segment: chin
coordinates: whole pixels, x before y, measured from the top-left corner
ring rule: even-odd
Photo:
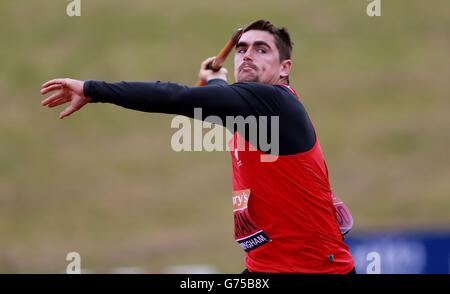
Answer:
[[[260,82],[260,80],[258,76],[250,75],[246,76],[244,76],[238,77],[237,81],[240,82]]]

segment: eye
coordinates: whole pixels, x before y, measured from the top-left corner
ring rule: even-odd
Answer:
[[[258,48],[257,51],[259,53],[264,53],[262,54],[266,53],[266,50],[263,48]]]
[[[237,53],[242,54],[246,52],[247,51],[243,48],[238,48],[236,51]]]

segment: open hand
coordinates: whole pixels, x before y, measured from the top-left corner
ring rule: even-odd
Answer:
[[[41,101],[41,104],[50,108],[69,102],[71,103],[60,113],[59,118],[62,119],[67,116],[68,116],[82,108],[82,107],[92,100],[88,97],[85,97],[83,91],[84,81],[77,80],[65,78],[66,79],[54,79],[46,82],[42,86],[40,91],[41,95],[46,95],[46,94],[54,91],[58,91],[47,98]]]

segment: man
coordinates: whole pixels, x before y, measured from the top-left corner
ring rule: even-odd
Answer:
[[[289,76],[292,64],[291,56],[292,46],[290,36],[285,28],[279,29],[266,20],[258,20],[247,26],[236,47],[234,62],[234,75],[237,83],[229,85],[225,68],[215,72],[208,69],[214,58],[208,58],[202,63],[199,77],[208,83],[205,87],[190,87],[169,83],[112,83],[66,79],[51,80],[43,85],[41,91],[43,95],[58,89],[63,90],[42,101],[43,106],[53,107],[70,101],[70,105],[60,114],[60,119],[68,116],[88,103],[105,102],[140,111],[179,114],[193,117],[195,108],[201,108],[204,116],[215,115],[223,119],[227,116],[259,117],[264,116],[279,117],[279,129],[269,134],[270,139],[279,136],[279,149],[275,154],[261,148],[261,137],[251,137],[247,132],[235,131],[234,127],[226,126],[234,133],[231,151],[233,174],[233,209],[235,225],[235,239],[246,253],[246,272],[297,273],[334,273],[343,274],[353,272],[354,261],[343,239],[336,217],[336,210],[333,204],[333,194],[330,187],[327,167],[313,126],[303,106],[295,92],[289,85]],[[267,153],[277,156],[276,160],[263,162],[260,156]],[[243,143],[246,147],[256,146],[256,151],[249,148],[237,148],[238,143]]]

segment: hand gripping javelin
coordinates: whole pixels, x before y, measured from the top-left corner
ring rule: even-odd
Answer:
[[[235,47],[243,33],[243,29],[239,28],[233,33],[232,37],[228,40],[226,44],[220,51],[217,55],[212,63],[210,63],[209,68],[213,70],[214,71],[219,71],[232,49]],[[206,85],[206,82],[202,80],[199,80],[196,85],[198,86],[202,86]]]

